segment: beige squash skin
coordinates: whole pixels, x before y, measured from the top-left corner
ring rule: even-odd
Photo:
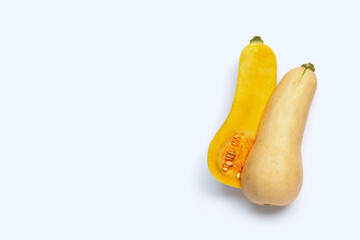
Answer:
[[[264,205],[274,205],[281,206],[290,204],[298,195],[302,186],[303,174],[301,155],[301,145],[305,126],[312,100],[316,90],[317,84],[316,76],[312,70],[299,67],[291,70],[285,75],[274,92],[266,106],[262,117],[260,123],[257,136],[243,168],[241,179],[241,183],[245,196],[251,201],[257,204]]]

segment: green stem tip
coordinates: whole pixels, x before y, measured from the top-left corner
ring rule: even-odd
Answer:
[[[309,69],[313,71],[314,72],[315,72],[315,68],[313,64],[311,63],[306,63],[308,64],[304,64],[300,66],[306,68],[304,69]]]
[[[250,41],[250,43],[263,43],[263,41],[260,36],[254,36]]]

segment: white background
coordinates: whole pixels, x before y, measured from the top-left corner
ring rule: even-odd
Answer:
[[[298,239],[313,238],[330,239],[359,238],[360,195],[359,114],[360,89],[359,68],[360,41],[359,26],[359,5],[354,1],[145,1],[12,1],[0,2],[0,239],[265,239]],[[284,208],[257,206],[249,203],[240,190],[219,184],[209,173],[206,161],[209,143],[227,116],[235,90],[240,52],[254,35],[260,35],[276,54],[278,63],[278,81],[289,70],[309,61],[315,64],[318,87],[309,116],[302,148],[304,179],[302,191],[294,203]]]

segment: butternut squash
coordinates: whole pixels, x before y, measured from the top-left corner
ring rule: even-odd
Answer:
[[[277,67],[275,55],[269,47],[265,45],[260,37],[255,36],[243,50],[240,57],[237,86],[231,109],[225,121],[214,137],[209,147],[208,154],[208,166],[211,173],[217,180],[223,183],[234,187],[241,188],[240,178],[243,165],[246,158],[253,144],[258,128],[259,122],[266,104],[276,86],[276,73]]]
[[[303,174],[301,154],[301,145],[304,131],[309,111],[317,86],[317,80],[314,73],[315,69],[313,65],[309,63],[297,68],[290,70],[282,79],[267,104],[260,122],[257,136],[252,149],[249,154],[244,166],[241,178],[241,182],[245,196],[251,201],[257,204],[263,205],[275,205],[279,206],[288,205],[297,198],[302,186]]]

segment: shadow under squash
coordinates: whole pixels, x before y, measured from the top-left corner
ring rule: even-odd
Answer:
[[[235,201],[244,206],[240,207],[243,208],[245,206],[246,209],[250,209],[254,212],[261,215],[272,215],[280,213],[289,207],[287,206],[280,206],[262,205],[258,205],[253,203],[246,198],[241,189],[236,188],[223,184],[219,182],[212,176],[207,167],[206,161],[207,150],[205,156],[203,155],[200,159],[201,166],[197,168],[201,171],[198,175],[201,184],[200,188],[207,194],[212,195],[224,196],[224,200],[227,199],[231,199],[231,201]]]
[[[214,183],[219,186],[216,187],[221,188],[221,194],[222,194],[229,197],[230,198],[235,198],[244,205],[248,208],[259,214],[267,215],[274,214],[281,212],[287,208],[287,206],[280,206],[262,205],[258,205],[252,202],[246,198],[241,189],[239,189],[229,186],[223,184],[219,182]],[[210,184],[214,184],[212,183],[207,183]]]

